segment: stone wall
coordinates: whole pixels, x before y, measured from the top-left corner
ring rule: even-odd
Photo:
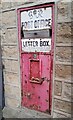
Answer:
[[[70,102],[73,102],[72,100],[73,96],[72,91],[73,87],[73,83],[72,78],[73,77],[72,70],[73,61],[72,59],[73,53],[72,49],[73,47],[73,43],[72,38],[73,40],[72,31],[72,23],[71,25],[72,20],[71,17],[72,17],[71,13],[72,11],[71,2],[67,1],[66,3],[66,0],[62,0],[62,1],[57,3],[57,16],[56,20],[57,24],[56,29],[56,39],[55,48],[56,46],[55,51],[55,68],[54,85],[54,117],[71,117],[72,108],[71,110],[72,103]]]
[[[54,79],[54,83],[53,87],[54,89],[53,103],[53,107],[52,109],[53,113],[53,117],[71,117],[71,104],[72,100],[71,93],[71,86],[73,89],[73,82],[71,79],[72,73],[71,71],[72,59],[71,59],[73,55],[72,48],[72,33],[71,26],[72,28],[71,19],[72,21],[71,17],[73,18],[71,15],[71,4],[70,2],[66,2],[66,0],[59,2],[56,4],[57,8],[57,12],[56,25],[56,30],[55,35],[56,33],[55,48],[55,53],[54,70],[55,72],[53,77]],[[16,10],[19,6],[24,7],[32,5],[40,4],[40,3],[50,1],[48,0],[44,1],[40,0],[41,1],[32,0],[30,3],[29,0],[24,1],[26,2],[8,2],[1,3],[1,12],[0,16],[1,28],[1,37],[2,55],[3,68],[4,80],[5,98],[5,105],[10,108],[15,108],[21,107],[21,86],[20,71],[20,67],[19,60],[20,62],[19,55],[20,55],[19,52],[18,40],[17,23],[17,14]]]
[[[19,51],[18,47],[17,26],[17,21],[16,17],[17,13],[16,12],[16,8],[12,8],[15,7],[14,3],[9,3],[9,2],[7,3],[2,3],[1,6],[2,12],[1,16],[2,20],[1,29],[1,38],[2,54],[2,60],[3,66],[4,82],[5,98],[5,106],[13,108],[17,108],[17,107],[21,106],[21,87],[20,78],[19,63]]]

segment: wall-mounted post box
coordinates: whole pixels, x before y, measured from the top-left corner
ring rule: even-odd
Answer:
[[[18,10],[19,20],[19,37],[21,61],[21,70],[22,88],[22,106],[25,106],[29,108],[49,113],[51,104],[51,90],[52,72],[52,59],[53,53],[52,55],[54,39],[53,38],[54,31],[53,16],[53,5],[47,4],[45,5],[43,5],[26,8],[20,9]]]

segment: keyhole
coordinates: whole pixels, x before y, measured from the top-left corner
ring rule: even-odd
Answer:
[[[33,58],[36,59],[37,58],[37,54],[33,54]]]

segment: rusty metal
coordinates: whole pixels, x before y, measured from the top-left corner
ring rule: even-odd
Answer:
[[[42,84],[42,82],[45,80],[41,78],[41,79],[36,78],[32,77],[30,81],[31,83]]]
[[[48,55],[42,55],[38,54],[40,55],[37,54],[37,58],[40,58],[35,60],[33,60],[31,59],[30,61],[30,56],[32,59],[32,54],[23,54],[22,58],[23,62],[23,75],[22,73],[23,81],[23,93],[25,90],[25,94],[23,94],[22,105],[28,107],[32,106],[31,108],[33,109],[39,110],[42,111],[44,111],[45,113],[46,109],[49,109],[49,92],[50,76],[51,67],[50,60],[51,62],[51,57],[49,54],[49,58],[48,60]],[[40,106],[42,107],[39,107]]]
[[[51,85],[52,78],[53,60],[53,56],[54,40],[54,18],[53,20],[54,16],[54,5],[52,4],[44,4],[46,5],[41,5],[33,7],[26,8],[22,8],[18,10],[18,29],[19,41],[20,57],[21,57],[20,62],[21,77],[22,83],[21,82],[22,88],[22,106],[28,107],[29,108],[38,110],[44,112],[49,113],[51,109],[51,94],[52,90]],[[22,51],[21,36],[21,21],[20,17],[21,17],[20,13],[23,11],[25,11],[33,9],[44,8],[46,9],[46,7],[52,7],[52,38],[51,42],[52,46],[51,47],[51,51],[47,52],[29,52],[25,51],[27,52]],[[34,36],[37,36],[38,32],[37,34],[34,34]],[[40,84],[35,84],[38,83]]]

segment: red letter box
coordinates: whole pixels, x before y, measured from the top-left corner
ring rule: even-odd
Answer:
[[[54,31],[53,18],[53,5],[46,4],[46,5],[32,7],[20,9],[18,11],[18,26],[19,38],[20,52],[21,60],[20,58],[21,68],[21,73],[22,91],[22,106],[23,106],[40,111],[47,112],[49,113],[51,108],[51,92],[52,72],[52,68],[53,50],[53,40],[54,42],[53,35]]]

